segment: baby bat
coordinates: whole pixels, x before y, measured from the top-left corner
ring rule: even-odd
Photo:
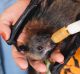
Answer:
[[[39,8],[36,11],[36,12],[32,18],[32,20],[31,18],[25,26],[23,30],[23,32],[24,32],[26,36],[24,40],[24,42],[20,43],[21,42],[17,42],[17,46],[18,44],[19,48],[24,49],[25,53],[27,57],[28,58],[34,60],[43,60],[49,57],[52,51],[54,51],[58,46],[60,50],[61,50],[65,49],[66,52],[66,49],[66,48],[70,46],[69,45],[73,43],[76,38],[76,36],[74,36],[74,35],[67,38],[63,41],[56,45],[55,46],[54,42],[52,42],[51,38],[52,34],[56,32],[58,30],[64,26],[66,26],[80,19],[80,0],[38,0],[36,1],[41,1]],[[78,40],[78,43],[80,39],[79,39],[75,42],[76,44]],[[79,43],[78,44],[79,46]]]
[[[77,16],[79,16],[80,12],[80,0],[66,0],[68,1],[64,0],[43,0],[41,4],[40,5],[39,9],[37,10],[35,14],[32,18],[26,25],[24,28],[24,30],[26,34],[26,38],[24,39],[24,43],[18,43],[18,45],[21,49],[22,47],[26,48],[26,47],[30,48],[25,50],[27,56],[30,56],[28,57],[36,60],[43,59],[47,56],[47,52],[54,49],[56,47],[59,45],[56,46],[55,45],[51,40],[51,35],[56,32],[56,31],[64,26],[66,26],[77,20]],[[59,43],[60,46],[61,44]],[[41,0],[37,0],[39,1]]]

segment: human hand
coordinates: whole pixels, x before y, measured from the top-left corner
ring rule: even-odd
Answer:
[[[14,5],[8,9],[1,15],[0,22],[0,27],[1,27],[0,31],[0,35],[2,35],[2,37],[6,40],[8,40],[10,36],[11,30],[10,31],[10,26],[15,24],[15,23],[18,19],[25,9],[25,7],[30,3],[28,1],[30,0],[23,0],[25,1],[22,0],[20,1],[19,1]],[[28,65],[28,62],[27,62],[25,54],[22,52],[21,53],[17,51],[15,47],[13,46],[12,52],[13,58],[14,56],[15,61],[20,68],[24,70],[27,69]],[[28,60],[30,64],[36,71],[41,72],[45,72],[46,71],[46,67],[44,63],[41,61],[36,61]],[[61,51],[57,50],[52,53],[54,54],[51,54],[50,60],[54,62],[56,61],[60,63],[63,63],[64,59],[64,58],[60,52]],[[25,34],[23,33],[22,32],[17,41],[19,42],[23,42],[25,37]],[[16,8],[17,11],[15,11]]]

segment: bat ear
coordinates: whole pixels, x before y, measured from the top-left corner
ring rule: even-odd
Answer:
[[[76,21],[80,20],[80,12],[76,17]]]

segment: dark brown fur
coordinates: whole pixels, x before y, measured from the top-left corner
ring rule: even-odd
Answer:
[[[64,26],[71,24],[71,23],[76,21],[78,16],[80,16],[80,0],[43,0],[43,2],[41,4],[40,9],[35,12],[37,13],[33,16],[32,20],[29,21],[24,29],[26,33],[26,40],[25,38],[24,43],[22,43],[19,45],[23,44],[28,46],[29,48],[29,50],[26,49],[26,53],[27,57],[32,58],[30,59],[40,60],[45,58],[47,53],[47,51],[49,51],[53,49],[55,47],[50,38],[53,33],[56,32],[56,31]],[[65,42],[62,43],[65,44]],[[64,46],[65,48],[65,45]]]

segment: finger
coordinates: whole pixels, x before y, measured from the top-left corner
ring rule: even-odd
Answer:
[[[1,27],[0,31],[0,35],[5,39],[3,40],[8,40],[10,36],[11,31],[8,25],[3,25],[5,24],[0,23],[0,27]]]
[[[21,69],[26,70],[28,66],[28,63],[26,58],[24,54],[25,53],[22,53],[18,52],[14,46],[12,46],[12,54],[14,59],[16,63]]]
[[[59,62],[57,63],[63,64],[64,62],[64,57],[60,52],[59,50],[55,50],[51,55],[50,57],[50,61],[55,62]]]
[[[47,70],[46,66],[45,65],[42,61],[35,61],[29,60],[30,65],[38,72],[46,72]]]

